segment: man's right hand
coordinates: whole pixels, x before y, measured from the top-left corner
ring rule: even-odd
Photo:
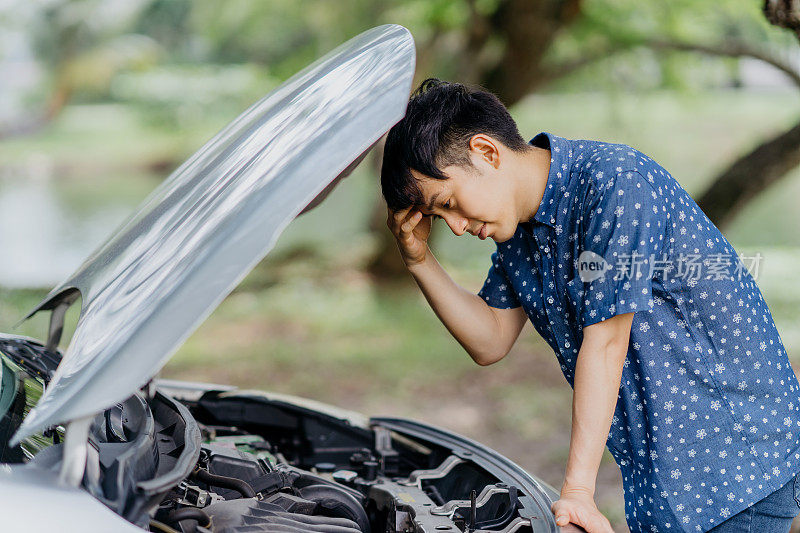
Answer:
[[[428,250],[427,241],[431,231],[432,217],[423,215],[417,208],[410,207],[406,209],[397,211],[388,210],[387,224],[397,241],[401,256],[406,266],[410,267],[421,264],[425,260]]]

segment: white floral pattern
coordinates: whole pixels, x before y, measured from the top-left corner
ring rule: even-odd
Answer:
[[[635,310],[628,353],[624,365],[618,400],[607,445],[622,471],[627,521],[631,531],[707,531],[781,487],[800,470],[800,389],[766,303],[748,271],[737,264],[736,277],[717,271],[707,276],[670,276],[649,264],[695,254],[738,258],[734,249],[675,179],[651,158],[626,145],[567,139],[541,132],[530,143],[551,149],[551,165],[544,196],[535,215],[492,254],[492,265],[479,295],[495,308],[523,307],[534,326],[553,349],[567,380],[572,386],[583,327]],[[577,256],[586,249],[599,255],[612,266],[633,255],[643,259],[642,269],[618,280],[611,273],[585,284],[578,275]]]

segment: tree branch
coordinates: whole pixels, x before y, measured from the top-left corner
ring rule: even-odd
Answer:
[[[756,59],[771,65],[788,76],[795,85],[800,89],[800,73],[792,65],[773,55],[755,48],[748,44],[740,41],[728,41],[717,45],[684,42],[658,38],[650,38],[642,41],[641,45],[650,47],[656,50],[665,50],[669,49],[679,51],[696,52],[712,56],[740,58],[745,57]]]
[[[657,51],[662,50],[670,50],[700,53],[713,56],[738,58],[747,57],[759,60],[773,66],[788,76],[794,85],[800,89],[800,73],[790,64],[775,56],[743,42],[730,40],[719,44],[708,44],[687,42],[661,38],[642,37],[628,40],[612,42],[581,57],[552,66],[547,67],[542,78],[542,83],[548,83],[572,73],[595,62],[612,56],[618,53],[640,47],[650,48]]]
[[[786,131],[764,142],[732,163],[729,167],[714,178],[711,185],[698,200],[698,204],[714,223],[721,226],[730,221],[744,204],[783,177],[800,164],[800,122]],[[622,42],[612,42],[579,58],[548,68],[544,78],[546,82],[562,77],[594,62],[633,48],[646,47],[656,50],[671,50],[700,53],[713,56],[738,58],[747,57],[759,60],[773,66],[788,76],[800,90],[800,73],[789,64],[770,54],[739,41],[729,41],[719,44],[701,44],[660,38],[642,37]],[[800,0],[792,0],[799,4]]]
[[[619,53],[633,48],[639,45],[638,43],[630,43],[614,42],[598,48],[594,48],[591,52],[585,54],[580,57],[557,64],[543,67],[543,71],[540,80],[540,85],[545,85],[551,82],[569,75],[593,63],[613,56]]]

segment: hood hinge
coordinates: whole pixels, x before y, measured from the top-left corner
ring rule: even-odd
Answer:
[[[75,487],[79,486],[83,478],[87,463],[89,430],[94,417],[87,417],[74,420],[66,425],[61,466],[59,477],[59,481],[64,484]]]

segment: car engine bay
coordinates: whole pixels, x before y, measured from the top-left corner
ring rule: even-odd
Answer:
[[[401,443],[388,429],[373,425],[371,432],[344,426],[335,431],[336,421],[318,418],[290,419],[285,411],[274,417],[247,419],[259,408],[270,411],[279,409],[254,397],[205,395],[192,407],[199,419],[203,440],[199,460],[191,475],[162,501],[155,516],[175,523],[176,517],[193,516],[199,532],[211,525],[214,531],[236,532],[265,531],[381,532],[396,531],[523,531],[529,528],[518,516],[518,488],[491,481],[487,474],[455,455],[447,455],[432,468],[413,468],[428,463],[412,464],[415,456],[430,456],[434,451],[409,440]],[[255,428],[256,420],[272,420],[272,427]],[[230,415],[236,418],[236,425],[220,425],[221,418],[231,421]],[[281,419],[284,432],[277,433],[273,424]],[[293,431],[288,426],[302,430],[302,437]],[[481,486],[480,492],[469,488]]]
[[[350,420],[346,414],[320,410],[321,405],[303,405],[262,392],[181,388],[179,381],[164,388],[153,382],[133,396],[94,417],[89,435],[87,460],[81,487],[116,513],[144,530],[174,533],[326,532],[335,533],[432,532],[516,532],[555,531],[549,510],[553,490],[543,486],[500,455],[462,437],[402,419]],[[6,440],[24,416],[34,381],[44,386],[54,370],[59,358],[32,340],[0,339],[4,379],[18,379],[17,397],[0,424],[0,461],[22,468],[58,470],[66,453],[63,428],[52,428],[11,448]]]

